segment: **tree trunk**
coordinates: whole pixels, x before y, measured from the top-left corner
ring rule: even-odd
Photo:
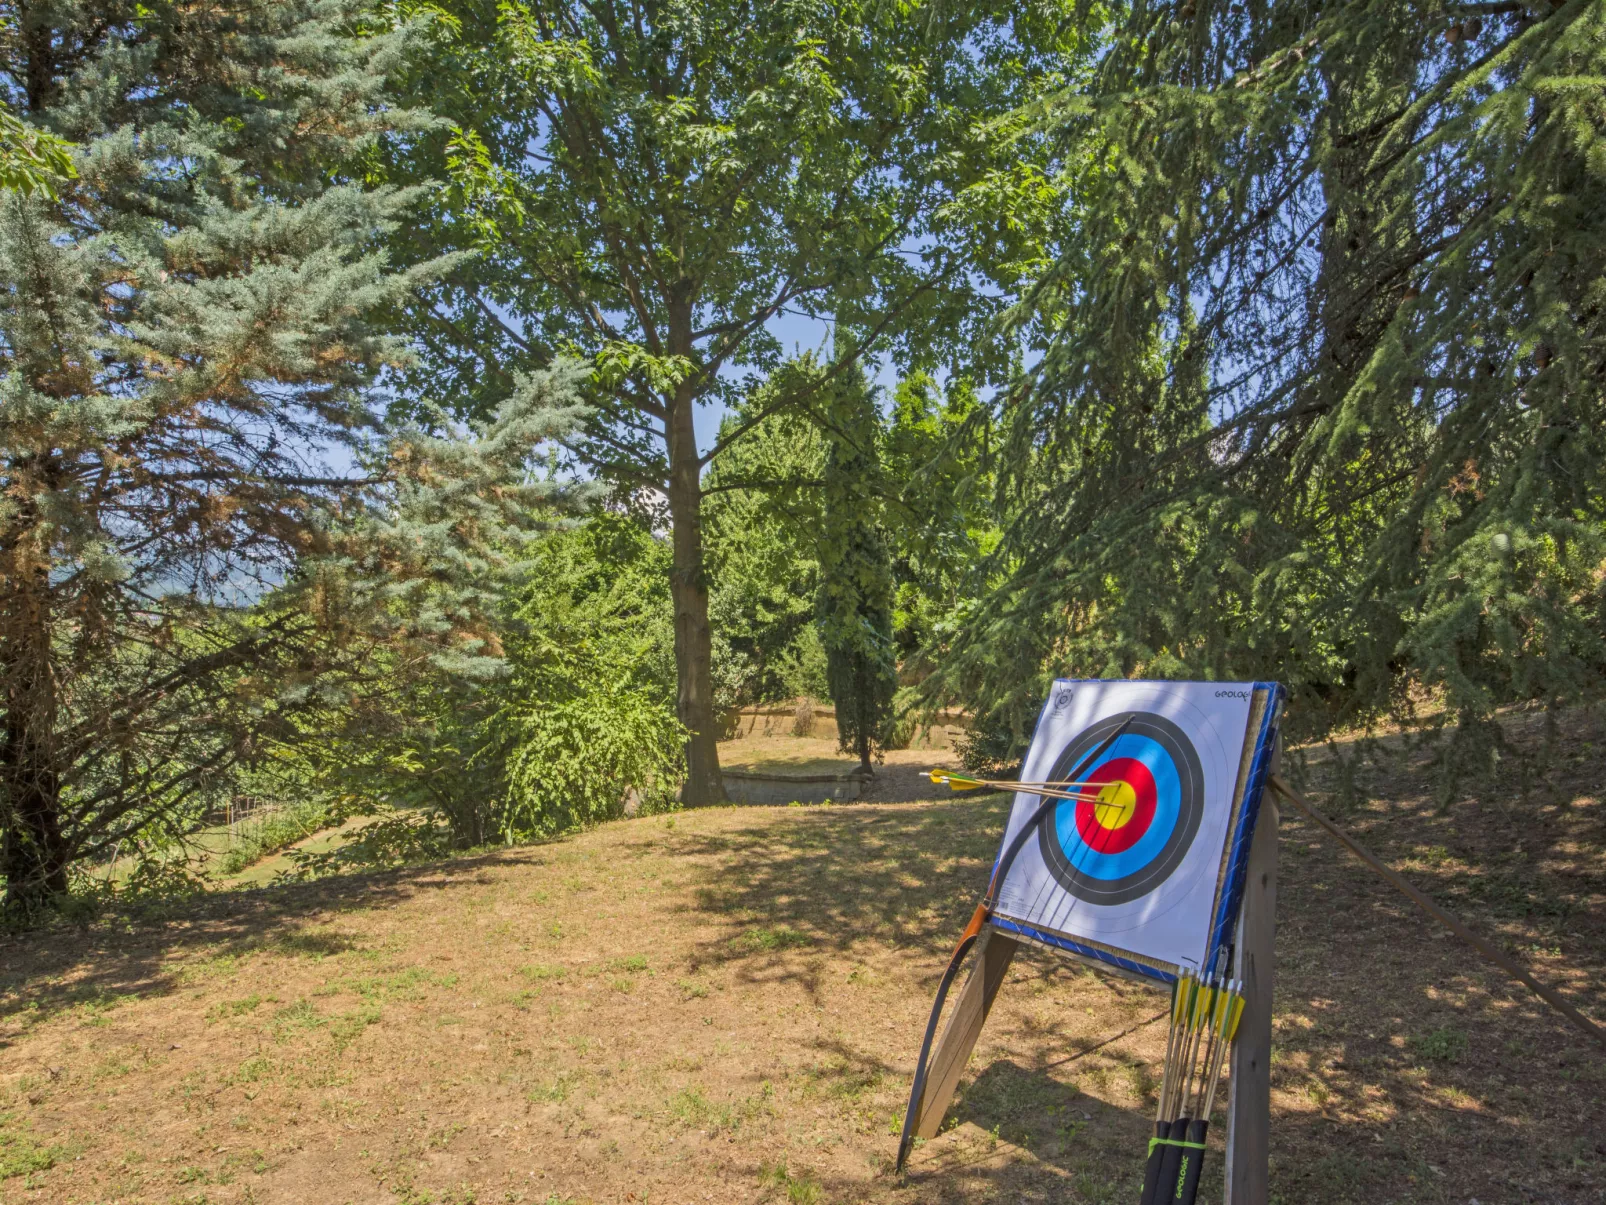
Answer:
[[[855,716],[856,742],[856,751],[860,761],[860,771],[867,775],[873,773],[871,763],[872,747],[871,734],[875,729],[875,717],[871,715],[867,701],[874,697],[875,684],[869,680],[873,671],[861,658],[855,675],[858,680],[858,687],[855,691],[855,706],[859,713]]]
[[[0,745],[0,789],[5,801],[4,849],[0,851],[0,867],[6,878],[6,911],[31,914],[67,891],[67,848],[60,828],[59,781],[48,750],[48,742],[31,730],[25,715],[7,714],[4,741]]]
[[[60,781],[53,755],[56,692],[51,656],[47,565],[35,554],[33,532],[11,541],[10,553],[0,566],[0,671],[6,715],[0,733],[0,822],[5,830],[0,852],[0,871],[6,876],[6,910],[30,914],[67,891],[68,849],[60,827]]]
[[[681,799],[688,806],[723,802],[726,798],[718,760],[711,666],[712,649],[707,587],[702,560],[700,467],[693,423],[694,400],[688,387],[682,384],[670,400],[666,428],[670,479],[668,495],[673,547],[672,588],[677,686],[677,710],[680,721],[691,731],[685,746],[688,776]]]

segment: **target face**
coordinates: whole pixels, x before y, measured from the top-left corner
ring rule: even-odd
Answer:
[[[1253,825],[1239,824],[1241,800],[1258,797],[1263,785],[1252,773],[1274,741],[1276,684],[1060,679],[1049,691],[1019,775],[1023,783],[1079,781],[1073,800],[1046,797],[1018,790],[1000,848],[1000,858],[1027,824],[1034,825],[998,888],[995,921],[1012,932],[1140,975],[1211,966],[1217,935],[1228,919],[1230,877],[1244,859]]]
[[[1074,897],[1091,904],[1117,905],[1151,894],[1179,868],[1197,836],[1205,808],[1205,776],[1197,750],[1181,729],[1166,717],[1147,712],[1124,712],[1106,717],[1081,732],[1057,757],[1047,780],[1063,780],[1084,757],[1130,717],[1130,726],[1079,779],[1096,785],[1097,798],[1063,802],[1038,829],[1038,848],[1053,878]]]

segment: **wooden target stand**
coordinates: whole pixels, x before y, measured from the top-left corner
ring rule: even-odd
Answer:
[[[1277,870],[1278,812],[1269,788],[1264,792],[1251,845],[1237,929],[1232,977],[1243,980],[1244,1009],[1236,1040],[1230,1051],[1225,1162],[1225,1205],[1267,1205],[1269,1192],[1270,1081]],[[1021,940],[988,924],[980,937],[973,967],[932,1056],[925,1091],[913,1133],[926,1140],[936,1136]],[[1274,772],[1280,760],[1280,742],[1272,762]],[[1089,961],[1089,965],[1108,972],[1107,964]]]

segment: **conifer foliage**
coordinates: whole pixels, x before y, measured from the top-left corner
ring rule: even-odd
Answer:
[[[1000,499],[1010,518],[994,564],[1008,579],[977,615],[935,687],[982,701],[998,721],[1019,725],[1048,674],[1278,677],[1296,686],[1299,718],[1313,725],[1410,706],[1413,688],[1430,688],[1466,719],[1511,700],[1557,701],[1597,692],[1606,666],[1606,340],[1606,8],[1591,2],[1450,3],[1179,0],[1109,5],[1095,70],[1021,116],[1023,137],[1051,145],[1070,222],[1013,316],[1016,335],[1039,350],[1034,368],[1004,396]]]
[[[815,611],[827,662],[827,675],[842,750],[858,755],[863,770],[871,769],[871,757],[886,743],[897,679],[892,623],[893,585],[890,552],[882,521],[882,499],[886,489],[879,470],[880,416],[862,370],[855,368],[830,384],[824,411],[827,439],[818,541],[820,582]]]
[[[338,531],[375,483],[369,385],[393,353],[366,315],[406,293],[413,281],[389,271],[375,241],[396,223],[408,196],[363,184],[363,160],[380,138],[418,128],[423,120],[386,105],[382,88],[410,36],[350,0],[269,0],[221,5],[95,2],[10,6],[0,21],[0,93],[28,130],[22,142],[36,153],[66,140],[76,174],[43,189],[0,193],[0,825],[8,902],[27,909],[66,890],[69,863],[104,854],[202,797],[293,700],[270,686],[287,675],[306,693],[317,668],[311,633],[340,607],[340,573],[308,573],[298,558],[339,553]],[[262,612],[241,605],[295,580],[301,592]],[[417,557],[421,540],[392,542]]]
[[[716,693],[722,706],[735,707],[808,697],[825,698],[830,693],[823,674],[824,658],[813,619],[818,580],[819,489],[825,458],[825,440],[811,416],[794,411],[769,416],[729,449],[704,476],[711,623],[715,642],[713,663]],[[769,381],[748,403],[760,409],[772,389],[794,387],[790,370]],[[723,425],[726,431],[741,418],[734,414]],[[793,368],[806,371],[809,366],[795,361]]]

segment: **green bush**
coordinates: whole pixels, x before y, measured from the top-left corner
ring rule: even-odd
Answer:
[[[448,851],[540,839],[619,816],[632,792],[646,812],[672,808],[681,779],[684,731],[676,719],[672,616],[667,583],[668,549],[642,524],[625,516],[601,514],[582,524],[550,532],[534,543],[508,584],[498,626],[483,639],[498,653],[497,673],[473,679],[444,670],[434,677],[409,676],[410,687],[373,701],[336,738],[314,743],[303,780],[318,783],[341,802],[327,816],[330,822],[358,812],[376,816],[331,852],[294,856],[299,877],[360,865],[385,865],[440,856]]]
[[[1003,773],[1017,766],[1024,752],[1026,743],[1006,720],[996,717],[979,719],[954,739],[954,747],[964,770],[975,772]]]
[[[326,800],[314,799],[285,808],[268,811],[259,819],[253,818],[241,821],[233,827],[233,842],[217,861],[218,870],[225,876],[238,874],[254,863],[295,843],[328,826],[331,819],[331,808]]]
[[[778,660],[777,670],[786,698],[829,698],[829,687],[827,655],[816,626],[811,623],[800,630],[798,634],[782,652]]]
[[[681,775],[682,746],[686,733],[670,709],[645,689],[615,680],[605,662],[586,671],[575,666],[570,677],[554,666],[543,684],[548,690],[512,705],[498,721],[512,729],[513,743],[507,762],[507,790],[499,818],[500,836],[508,841],[548,836],[620,815],[629,791],[636,791],[644,811],[660,811],[672,806]]]
[[[897,750],[907,749],[913,741],[919,727],[918,715],[914,710],[907,710],[896,712],[886,727],[884,739],[884,749]]]
[[[505,701],[488,723],[501,752],[506,785],[494,821],[495,838],[507,842],[548,836],[621,815],[629,791],[635,791],[645,811],[671,807],[681,778],[685,732],[675,715],[672,612],[667,585],[667,548],[640,524],[618,516],[598,516],[579,529],[552,536],[530,567],[505,647],[511,675],[501,693]]]

